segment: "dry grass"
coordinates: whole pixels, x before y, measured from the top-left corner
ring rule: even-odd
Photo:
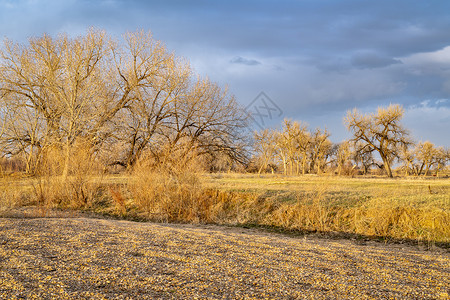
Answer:
[[[242,196],[234,202],[234,208],[219,221],[225,223],[265,225],[289,229],[328,232],[341,232],[369,236],[388,237],[398,239],[410,239],[421,241],[450,243],[450,181],[445,179],[439,180],[420,180],[400,179],[396,180],[376,179],[359,179],[309,176],[299,177],[221,175],[223,176],[207,176],[208,186],[219,187],[223,190],[237,193]]]
[[[60,207],[66,207],[75,209],[86,208],[90,206],[96,201],[102,186],[102,174],[101,169],[91,155],[90,148],[86,145],[81,143],[74,146],[71,150],[70,161],[68,175],[64,176],[62,173],[64,161],[64,149],[50,148],[44,154],[37,170],[37,174],[36,179],[33,183],[33,192],[37,205],[45,208]]]
[[[373,236],[391,239],[412,240],[428,244],[439,243],[449,246],[450,240],[450,179],[427,180],[423,179],[399,179],[324,177],[316,176],[286,177],[275,175],[216,174],[212,175],[201,175],[195,164],[181,168],[161,168],[142,163],[128,176],[104,178],[92,173],[83,173],[85,169],[81,168],[79,173],[74,172],[63,182],[59,176],[50,173],[37,179],[27,178],[3,178],[0,190],[0,206],[3,211],[23,205],[36,204],[44,210],[55,207],[89,210],[122,218],[158,221],[162,222],[205,223],[245,226],[262,226],[292,231],[354,234],[362,236]]]
[[[204,188],[200,179],[200,172],[195,161],[180,162],[175,159],[169,161],[177,163],[167,163],[154,165],[151,160],[144,160],[140,161],[133,171],[129,179],[128,188],[132,197],[133,202],[144,215],[148,219],[159,221],[170,222],[206,223],[211,221],[211,208],[213,204],[213,199]]]

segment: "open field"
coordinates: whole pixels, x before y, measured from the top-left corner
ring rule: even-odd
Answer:
[[[364,244],[348,240],[330,240],[311,237],[296,238],[252,229],[244,229],[207,225],[191,225],[159,224],[87,218],[0,218],[0,299],[24,298],[31,299],[151,299],[155,298],[172,299],[354,299],[394,298],[401,299],[448,299],[450,257],[448,252],[436,251],[423,251],[409,245],[389,245],[370,241]]]
[[[450,287],[449,275],[450,257],[450,179],[409,179],[353,178],[317,176],[288,177],[275,175],[213,174],[172,178],[144,172],[140,176],[70,177],[64,183],[59,177],[35,178],[8,177],[0,179],[0,298],[11,299],[153,299],[324,299],[335,298],[358,299],[390,298],[407,299],[448,299]],[[158,221],[163,223],[135,222],[129,220]]]
[[[437,245],[448,249],[450,243],[450,179],[399,178],[395,179],[377,178],[351,178],[332,176],[311,176],[289,177],[277,175],[225,174],[209,174],[170,179],[165,176],[144,173],[145,177],[121,176],[90,177],[81,179],[73,178],[65,186],[56,178],[45,179],[19,178],[4,178],[0,187],[0,215],[7,215],[8,209],[32,204],[41,207],[43,217],[46,210],[57,208],[83,210],[125,219],[189,223],[203,223],[249,227],[257,226],[276,230],[302,233],[317,232],[341,237],[350,236],[358,238],[378,238],[386,240],[408,241],[432,246]]]
[[[409,239],[450,243],[450,179],[434,179],[400,178],[396,179],[376,178],[350,178],[331,176],[312,176],[290,177],[275,175],[256,176],[252,175],[209,175],[206,180],[209,187],[218,188],[240,194],[247,193],[257,195],[256,208],[253,202],[254,220],[250,217],[247,222],[290,229],[329,232],[342,232],[358,234],[368,236],[381,236],[399,239]],[[256,217],[262,212],[266,212],[263,218]]]

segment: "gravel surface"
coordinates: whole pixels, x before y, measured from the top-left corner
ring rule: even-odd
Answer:
[[[377,299],[448,299],[450,286],[450,255],[446,250],[424,251],[409,245],[387,245],[376,242],[368,242],[362,245],[350,240],[329,240],[308,236],[301,238],[269,233],[257,230],[212,226],[172,225],[87,218],[0,218],[0,299],[222,299]]]

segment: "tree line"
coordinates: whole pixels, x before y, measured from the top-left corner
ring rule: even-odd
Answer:
[[[162,42],[155,40],[150,33],[145,31],[127,33],[120,39],[109,36],[104,31],[92,29],[83,36],[71,38],[64,34],[54,38],[47,35],[31,38],[24,45],[6,39],[0,51],[0,158],[5,159],[28,174],[37,174],[49,157],[59,157],[58,170],[63,177],[68,176],[78,163],[74,157],[82,150],[84,159],[93,159],[106,169],[115,166],[131,169],[143,156],[156,165],[174,161],[179,164],[201,156],[205,168],[211,170],[238,169],[253,169],[257,172],[279,172],[285,174],[317,174],[333,171],[339,175],[358,170],[366,174],[375,166],[386,171],[387,176],[393,177],[392,166],[399,163],[405,175],[424,175],[442,170],[449,161],[449,149],[438,147],[429,142],[413,143],[408,132],[400,122],[405,110],[398,104],[378,109],[375,113],[363,114],[356,110],[349,111],[344,121],[353,135],[353,139],[336,144],[330,141],[330,131],[318,128],[311,131],[304,122],[284,119],[281,129],[266,129],[256,132],[250,138],[247,129],[248,115],[229,92],[207,78],[202,78],[194,72],[187,61],[168,51]]]
[[[61,169],[62,176],[67,176],[71,166],[71,157],[82,148],[89,152],[91,157],[102,161],[103,166],[120,165],[130,169],[142,155],[151,156],[156,163],[169,159],[171,154],[176,152],[178,158],[198,154],[224,153],[237,161],[244,161],[243,143],[244,139],[242,132],[246,125],[246,115],[229,92],[207,79],[195,74],[187,61],[168,51],[163,43],[154,39],[151,34],[143,31],[125,34],[122,39],[112,38],[103,31],[91,29],[86,35],[74,38],[63,35],[53,38],[47,35],[29,39],[28,44],[19,44],[6,39],[0,52],[0,157],[23,161],[25,172],[32,174],[36,173],[46,156],[58,152],[62,156]]]
[[[391,105],[387,107],[380,107],[375,113],[363,114],[356,109],[349,111],[344,119],[347,129],[353,134],[351,139],[335,144],[329,140],[330,134],[327,130],[316,129],[311,131],[305,123],[284,119],[281,130],[271,129],[265,129],[254,133],[254,162],[258,172],[281,172],[286,175],[311,174],[318,174],[332,171],[339,175],[354,173],[356,169],[366,175],[373,167],[384,170],[389,177],[393,177],[392,166],[397,163],[404,175],[429,175],[432,169],[437,174],[444,169],[450,159],[450,149],[442,147],[437,147],[429,141],[414,143],[408,131],[400,122],[405,110],[399,105]]]

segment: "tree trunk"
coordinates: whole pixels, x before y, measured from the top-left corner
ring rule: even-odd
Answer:
[[[384,165],[384,167],[387,173],[388,177],[393,178],[393,176],[389,161],[388,160],[385,156],[386,155],[381,155]]]
[[[65,181],[67,178],[69,169],[70,159],[70,149],[69,145],[66,145],[66,148],[64,160],[64,164],[62,176],[62,180]]]

